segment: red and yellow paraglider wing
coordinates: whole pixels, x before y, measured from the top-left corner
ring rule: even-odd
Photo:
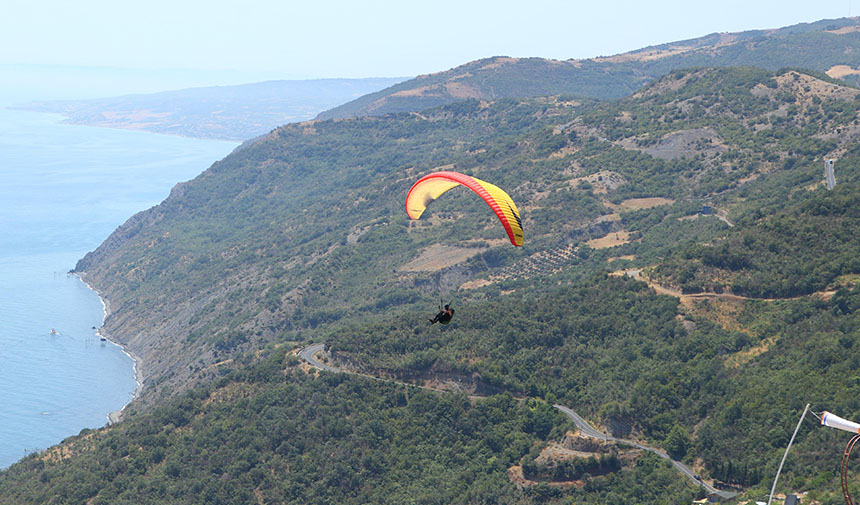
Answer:
[[[522,247],[524,238],[520,216],[516,206],[507,193],[494,185],[460,173],[443,171],[429,174],[415,183],[408,193],[406,201],[406,211],[410,218],[418,219],[430,203],[447,191],[459,185],[464,185],[479,195],[493,210],[503,225],[513,245]]]
[[[445,172],[437,172],[424,177],[415,183],[410,190],[407,196],[406,203],[406,209],[407,213],[411,219],[419,219],[428,205],[448,190],[462,184],[458,181],[437,175]]]

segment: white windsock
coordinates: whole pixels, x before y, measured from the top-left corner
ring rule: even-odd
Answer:
[[[847,420],[826,411],[825,411],[821,417],[821,424],[827,426],[835,428],[854,433],[860,433],[860,424]]]

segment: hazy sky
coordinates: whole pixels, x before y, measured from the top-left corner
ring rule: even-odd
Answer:
[[[4,3],[0,20],[0,64],[61,64],[136,68],[230,70],[249,72],[273,72],[296,78],[394,76],[411,76],[444,70],[478,58],[500,55],[568,59],[614,54],[646,46],[718,32],[770,28],[860,14],[860,0],[844,0],[600,0],[578,1],[534,0],[439,0],[422,2],[369,0],[229,0],[152,0],[133,2],[118,0],[10,0]]]

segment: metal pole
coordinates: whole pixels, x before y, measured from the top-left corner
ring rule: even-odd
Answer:
[[[848,477],[847,475],[849,458],[854,446],[860,438],[860,434],[853,436],[847,445],[843,457],[841,471],[841,480],[843,492],[843,496],[847,505],[854,505],[848,489]]]
[[[800,418],[783,456],[774,480],[770,495],[768,500],[767,505],[771,505],[771,502],[773,497],[780,473],[790,448],[792,444],[810,405],[811,404],[807,404]]]

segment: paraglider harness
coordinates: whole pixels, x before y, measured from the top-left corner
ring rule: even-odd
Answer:
[[[432,319],[430,319],[430,325],[434,324],[438,322],[445,325],[449,324],[454,314],[454,309],[450,308],[448,304],[445,304],[443,309],[443,301],[440,299],[439,313]]]

